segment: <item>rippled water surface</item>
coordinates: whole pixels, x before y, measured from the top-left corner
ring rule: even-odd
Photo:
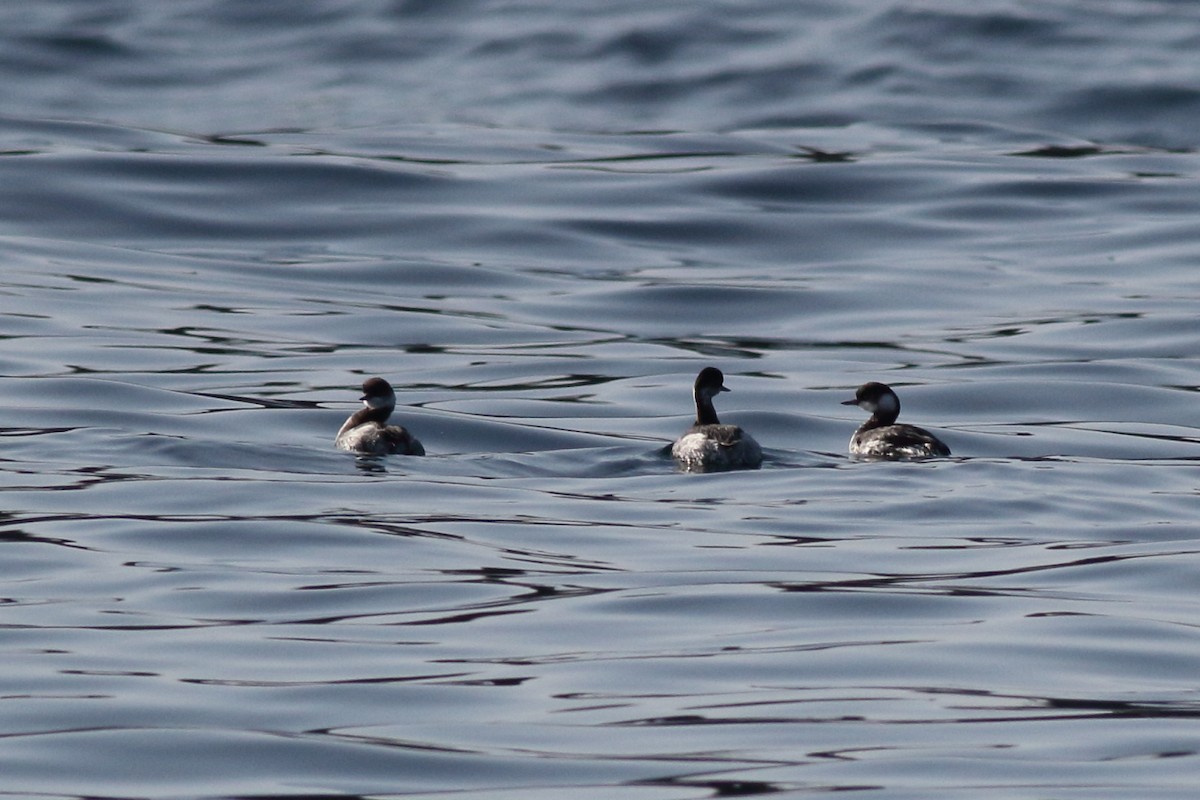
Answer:
[[[0,70],[9,100],[0,111],[0,654],[0,798],[574,797],[699,798],[844,791],[867,798],[1194,798],[1200,758],[1200,485],[1199,61],[1200,9],[1179,2],[801,3],[271,2],[55,0],[0,10]],[[706,364],[726,373],[718,410],[764,444],[762,470],[681,474],[665,449],[691,421],[691,381]],[[907,420],[938,432],[955,456],[911,463],[852,461],[845,448],[864,412],[839,404],[869,379],[897,387]],[[370,375],[386,376],[429,456],[357,458],[331,445]]]

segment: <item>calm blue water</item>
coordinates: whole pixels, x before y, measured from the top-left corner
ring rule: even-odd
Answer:
[[[1166,2],[697,2],[688,4],[341,0],[322,2],[48,0],[0,9],[0,386],[0,798],[704,798],[757,795],[1066,800],[1194,798],[1200,767],[1200,225],[1200,5]],[[721,418],[747,427],[767,450],[761,471],[681,475],[663,450],[690,422],[692,378],[709,363],[726,372]],[[907,420],[939,432],[955,457],[917,463],[853,462],[845,445],[864,413],[838,404],[868,379],[897,386]],[[357,459],[331,445],[369,375],[388,377],[429,457]]]

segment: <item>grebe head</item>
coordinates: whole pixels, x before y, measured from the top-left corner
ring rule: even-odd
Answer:
[[[396,396],[393,389],[387,381],[379,377],[374,377],[365,381],[362,386],[363,394],[361,400],[368,409],[394,409],[396,402]]]
[[[868,382],[857,389],[855,398],[850,400],[842,401],[842,405],[854,405],[873,414],[894,418],[899,415],[900,405],[897,395],[888,385],[877,382]]]
[[[694,391],[698,399],[702,396],[710,400],[719,393],[731,391],[723,384],[723,373],[715,367],[706,367],[698,374],[694,386]]]

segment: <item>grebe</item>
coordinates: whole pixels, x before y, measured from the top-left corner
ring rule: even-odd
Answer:
[[[856,405],[873,415],[858,428],[850,440],[849,449],[851,454],[878,458],[899,459],[950,455],[950,448],[931,433],[913,425],[895,423],[900,410],[900,402],[894,391],[887,385],[876,382],[869,382],[857,388],[855,399],[843,401],[842,405]]]
[[[706,367],[698,374],[694,386],[696,421],[672,446],[671,454],[685,471],[704,471],[759,467],[762,461],[761,446],[738,426],[720,423],[713,405],[713,396],[730,390],[724,386],[722,372],[714,367]]]
[[[363,394],[361,399],[365,407],[357,411],[348,418],[336,435],[335,444],[338,449],[366,454],[379,455],[387,454],[425,455],[424,446],[403,427],[385,424],[395,407],[396,397],[390,383],[376,376],[365,381],[362,386]]]

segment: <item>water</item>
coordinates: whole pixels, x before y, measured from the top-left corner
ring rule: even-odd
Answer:
[[[498,2],[156,3],[54,0],[0,11],[6,102],[0,122],[1,545],[0,798],[240,797],[693,798],[848,791],[866,798],[1192,798],[1197,776],[1200,563],[1196,183],[1198,9],[1177,3],[794,3],[668,5]],[[721,419],[743,425],[766,447],[761,471],[681,475],[663,450],[689,423],[691,380],[708,363],[726,372]],[[862,412],[838,404],[868,379],[897,386],[905,420],[936,430],[956,455],[919,463],[857,463],[844,454]],[[331,443],[369,375],[388,377],[428,458],[355,459]]]

